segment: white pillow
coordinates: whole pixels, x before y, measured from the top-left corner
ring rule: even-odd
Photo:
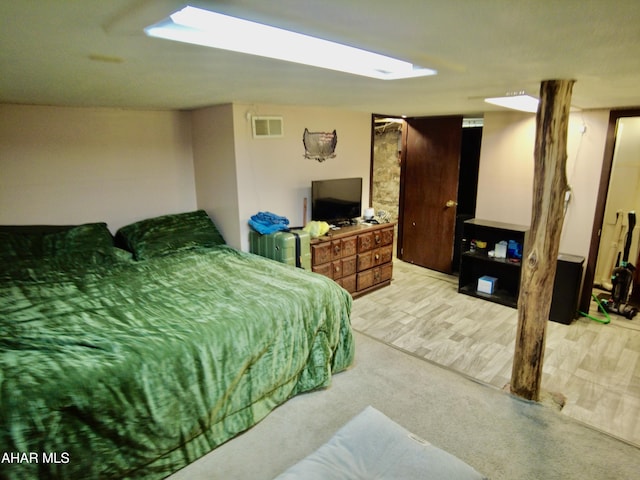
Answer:
[[[378,480],[486,480],[487,478],[456,457],[418,437],[391,420],[373,407],[369,406],[345,425],[325,444],[313,453],[277,477],[276,480],[332,480],[365,479],[374,478]]]

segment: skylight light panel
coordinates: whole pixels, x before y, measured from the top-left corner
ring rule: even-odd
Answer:
[[[381,79],[397,79],[418,77],[437,74],[435,70],[416,66],[408,62],[326,40],[190,6],[188,6],[172,14],[166,19],[145,29],[145,33],[149,36],[255,55]]]
[[[539,101],[538,99],[529,95],[522,93],[513,94],[502,97],[497,97],[485,98],[485,102],[506,108],[533,113],[537,112]]]

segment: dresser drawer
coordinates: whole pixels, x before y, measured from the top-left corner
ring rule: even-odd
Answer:
[[[357,273],[357,290],[359,291],[370,287],[374,285],[374,276],[373,269],[370,269],[363,272]]]
[[[326,263],[331,261],[333,257],[332,254],[332,247],[331,242],[325,242],[317,244],[311,245],[312,263],[314,266]]]
[[[392,263],[388,263],[383,265],[379,268],[380,272],[379,282],[391,281],[392,277],[393,265]]]
[[[347,257],[356,255],[357,251],[357,239],[355,236],[341,240],[341,245],[342,257]]]
[[[388,245],[371,251],[359,254],[357,258],[358,262],[357,266],[359,272],[367,269],[387,262],[391,262],[392,258],[392,253],[393,249],[392,245]]]
[[[340,285],[346,290],[350,293],[353,293],[357,291],[357,276],[354,274],[342,278],[337,281],[339,285]]]
[[[393,253],[393,245],[387,245],[389,246],[382,247],[378,249],[379,255],[378,263],[381,264],[385,263],[390,262],[392,261]]]
[[[346,257],[354,255],[357,253],[357,241],[355,237],[351,237],[351,238],[335,240],[331,242],[331,251],[332,259],[337,259]]]
[[[356,256],[346,258],[337,260],[331,261],[333,275],[333,279],[338,279],[350,275],[355,274],[357,269],[357,263]]]
[[[360,253],[364,252],[387,245],[392,245],[394,236],[394,227],[388,228],[358,235],[358,252]]]
[[[375,267],[357,274],[357,290],[359,291],[376,285],[383,282],[392,280],[392,270],[393,266],[391,262],[378,267]]]
[[[312,271],[319,274],[326,276],[333,279],[333,267],[332,263],[325,263],[321,265],[315,265],[312,267]]]
[[[379,242],[383,245],[391,245],[393,244],[394,234],[394,229],[393,227],[391,228],[386,228],[380,231],[381,242]],[[375,243],[375,239],[374,237],[374,241]]]
[[[357,270],[362,271],[366,270],[374,266],[373,259],[373,252],[370,251],[368,252],[358,254],[357,259]]]
[[[374,236],[373,232],[369,232],[362,234],[358,235],[357,240],[358,244],[357,249],[358,247],[358,253],[363,253],[369,251],[374,248]]]
[[[341,258],[342,254],[342,243],[340,240],[336,240],[331,242],[331,258],[333,259],[337,259]]]

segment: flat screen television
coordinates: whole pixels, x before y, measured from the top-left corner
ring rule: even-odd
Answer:
[[[337,225],[345,225],[351,223],[352,219],[356,218],[361,216],[362,208],[362,178],[345,178],[343,179],[332,179],[312,181],[312,205],[311,214],[312,220],[319,221],[325,221],[330,224]]]

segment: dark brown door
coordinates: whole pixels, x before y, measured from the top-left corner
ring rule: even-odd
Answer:
[[[445,273],[451,273],[453,252],[462,126],[462,116],[407,119],[407,129],[402,176],[403,180],[401,193],[400,234],[401,241],[400,256],[402,260]]]

